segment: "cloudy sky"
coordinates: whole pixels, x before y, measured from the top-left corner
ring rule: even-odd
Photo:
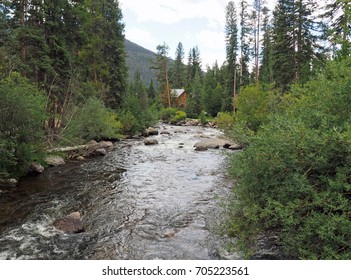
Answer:
[[[170,47],[169,56],[174,58],[176,48],[179,42],[182,42],[185,50],[185,64],[190,48],[197,46],[199,47],[203,68],[207,65],[212,66],[217,59],[219,66],[225,61],[225,40],[224,36],[225,22],[225,10],[228,0],[127,0],[119,0],[123,14],[125,25],[125,34],[126,38],[148,49],[156,52],[156,46],[164,42]],[[237,4],[240,0],[234,0]],[[274,0],[267,0],[271,2]]]

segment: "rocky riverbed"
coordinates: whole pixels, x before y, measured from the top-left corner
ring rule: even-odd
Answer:
[[[226,153],[235,151],[235,144],[223,139],[221,132],[212,128],[161,125],[149,137],[142,139],[125,140],[115,144],[105,156],[79,161],[69,162],[62,166],[48,169],[40,175],[26,178],[15,188],[5,188],[0,196],[0,259],[200,259],[241,258],[240,254],[227,254],[226,249],[228,240],[219,234],[219,226],[221,222],[221,209],[220,205],[227,196],[232,186],[226,177]],[[67,232],[58,226],[58,222],[79,215],[83,230]],[[145,145],[144,139],[156,140],[155,145]],[[200,152],[196,150],[199,146],[203,147]]]

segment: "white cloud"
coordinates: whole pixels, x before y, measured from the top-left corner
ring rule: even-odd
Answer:
[[[156,45],[157,43],[157,41],[152,35],[149,31],[141,29],[134,27],[134,28],[126,30],[126,32],[125,37],[129,40],[130,40],[147,48],[148,47],[152,47]]]
[[[200,0],[196,1],[182,0],[147,0],[149,1],[141,0],[120,0],[122,9],[127,9],[135,14],[138,22],[156,22],[166,24],[174,24],[186,19],[192,19],[197,18],[208,19],[213,27],[215,23],[222,26],[224,25],[224,10],[227,0]]]

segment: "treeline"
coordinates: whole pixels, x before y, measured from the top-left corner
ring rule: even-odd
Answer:
[[[230,173],[234,181],[232,200],[228,207],[229,218],[225,226],[226,232],[237,238],[240,247],[248,259],[255,255],[258,245],[267,242],[279,249],[279,253],[274,257],[286,259],[350,259],[351,255],[350,183],[351,173],[350,111],[348,105],[351,97],[350,24],[351,20],[350,5],[347,1],[329,1],[328,5],[305,0],[293,1],[279,0],[270,18],[260,1],[255,1],[253,6],[256,38],[254,46],[261,44],[260,51],[254,51],[255,56],[248,60],[253,62],[253,85],[245,86],[240,82],[237,89],[231,91],[237,93],[234,103],[236,113],[220,115],[220,123],[231,136],[246,147],[243,152],[230,156]],[[233,74],[231,81],[245,80],[245,56],[242,56],[241,47],[245,41],[237,40],[237,44],[229,45],[232,56],[227,62],[229,67],[232,61]],[[250,30],[242,27],[236,29],[235,20],[231,20],[232,26],[228,42],[236,42],[236,38],[245,38],[245,36],[235,36],[237,30]],[[227,5],[227,14],[231,19],[235,19],[235,6],[232,2]],[[260,63],[256,64],[258,55]]]
[[[116,139],[123,135],[132,134],[154,122],[154,116],[150,113],[148,102],[142,93],[134,94],[139,82],[138,78],[128,86],[125,48],[124,27],[119,1],[110,0],[58,1],[4,1],[0,2],[0,177],[20,176],[26,173],[31,162],[42,160],[44,148],[56,145],[74,145],[91,140]]]

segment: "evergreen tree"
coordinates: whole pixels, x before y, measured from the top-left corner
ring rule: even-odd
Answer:
[[[187,86],[190,87],[192,82],[195,78],[196,73],[198,72],[201,77],[202,73],[201,66],[200,51],[197,45],[196,47],[191,48],[189,52],[188,59],[187,70],[186,68],[187,74]]]
[[[260,70],[260,77],[259,77],[261,82],[269,84],[273,83],[273,70],[272,65],[273,61],[272,50],[272,28],[269,16],[269,9],[265,6],[262,11],[263,15],[262,29],[263,31],[263,38],[261,56],[262,57],[261,61]]]
[[[223,88],[221,84],[219,83],[218,74],[218,65],[215,64],[212,69],[208,67],[206,73],[204,77],[203,85],[202,102],[203,108],[208,114],[212,116],[216,116],[219,111],[221,110],[222,104],[222,100]]]
[[[157,53],[154,61],[153,62],[152,69],[156,71],[156,76],[158,84],[158,93],[161,98],[162,104],[165,107],[171,107],[171,98],[169,80],[168,73],[169,69],[168,64],[168,55],[169,47],[165,42],[161,45],[159,45],[155,48],[157,49]]]
[[[116,109],[121,105],[126,88],[126,80],[127,70],[125,62],[124,37],[124,25],[122,22],[122,14],[118,1],[110,0],[86,0],[86,6],[89,12],[85,22],[84,34],[90,34],[86,36],[87,41],[81,54],[85,64],[90,66],[86,69],[89,79],[101,88],[100,93],[106,104]]]
[[[248,10],[249,6],[246,0],[241,0],[240,5],[240,61],[240,76],[239,87],[243,86],[247,86],[249,83],[249,78],[250,72],[249,74],[250,51],[250,33],[252,29],[250,25],[250,19]]]
[[[326,31],[326,36],[332,44],[334,51],[334,56],[339,57],[345,57],[350,56],[351,52],[351,10],[350,1],[344,0],[334,0],[329,4],[326,7],[327,12],[323,16],[323,18],[328,18],[330,23]]]
[[[223,111],[229,111],[233,109],[232,101],[232,97],[236,94],[237,88],[237,68],[238,34],[237,17],[237,13],[235,5],[233,1],[230,1],[226,7],[226,23],[225,27],[226,43],[226,51],[227,73],[228,77],[227,78],[226,91],[226,95],[223,100],[223,108],[222,106]]]
[[[171,81],[173,88],[180,88],[184,87],[184,76],[185,66],[183,62],[184,56],[184,50],[183,45],[180,41],[179,43],[176,50],[174,64],[173,62],[171,73],[172,73],[172,77]]]
[[[189,92],[187,99],[186,110],[188,116],[191,117],[197,117],[201,112],[203,108],[201,102],[202,91],[203,89],[202,84],[202,80],[201,75],[199,70],[197,70],[195,74],[194,79],[192,80]]]
[[[314,48],[316,45],[316,37],[312,33],[316,25],[313,21],[311,16],[314,5],[313,1],[307,0],[300,0],[296,1],[288,0],[279,0],[274,13],[274,27],[273,38],[274,42],[273,47],[273,56],[274,58],[273,69],[275,81],[278,87],[282,88],[283,91],[286,91],[292,82],[305,82],[309,77],[311,73],[311,65],[315,57]]]
[[[258,85],[259,81],[259,65],[260,45],[260,38],[261,24],[262,4],[262,0],[254,0],[253,20],[254,40],[254,53],[255,65],[254,70],[255,80],[255,84]]]
[[[148,89],[147,90],[148,97],[150,100],[154,100],[156,98],[156,94],[153,80],[151,78]]]

